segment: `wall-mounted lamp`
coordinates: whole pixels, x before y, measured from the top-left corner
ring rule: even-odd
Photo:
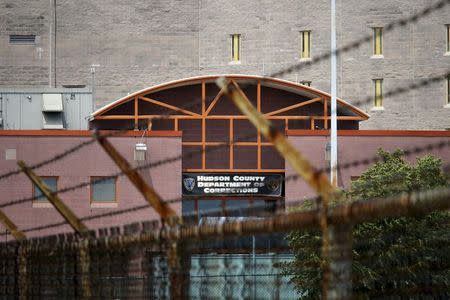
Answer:
[[[138,161],[142,161],[145,160],[146,156],[147,149],[147,145],[144,143],[138,143],[135,145],[134,156],[134,160]]]
[[[32,101],[32,97],[30,96],[25,97],[27,98],[30,103]]]

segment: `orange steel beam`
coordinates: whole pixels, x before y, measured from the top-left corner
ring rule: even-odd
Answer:
[[[198,120],[202,119],[202,115],[191,116],[193,115],[139,115],[137,119],[148,119],[150,118],[155,120],[162,119],[183,119]],[[222,120],[235,119],[248,119],[248,117],[244,115],[207,115],[203,117],[206,119],[218,119]],[[311,118],[311,116],[303,115],[297,115],[293,116],[268,116],[267,119],[271,120],[275,120],[279,119],[284,120],[284,119],[295,120],[302,119],[306,120]],[[113,119],[126,120],[133,120],[135,116],[129,115],[109,115],[105,116],[98,116],[94,119],[103,120]],[[357,116],[337,116],[337,120],[365,120],[364,118]],[[314,116],[315,119],[324,119],[324,116]]]
[[[201,140],[202,146],[202,168],[206,168],[206,120],[207,119],[203,118],[201,120],[202,138],[202,142]]]
[[[133,168],[130,165],[126,160],[105,137],[94,134],[94,136],[105,151],[117,165],[122,171],[142,194],[147,201],[157,212],[162,219],[169,218],[177,216],[175,212],[171,207],[165,203],[163,201],[156,191],[145,182],[137,171]]]
[[[316,170],[310,162],[296,149],[292,146],[284,135],[278,130],[254,107],[245,94],[236,82],[231,82],[224,78],[217,81],[219,85],[226,88],[226,94],[241,111],[246,115],[256,128],[259,128],[266,139],[274,144],[275,147],[280,153],[292,166],[297,173],[305,180],[307,184],[315,190],[322,197],[321,206],[320,223],[322,231],[322,250],[323,256],[326,262],[324,268],[324,272],[325,282],[327,282],[329,271],[329,264],[330,260],[329,253],[329,235],[327,215],[328,211],[328,203],[331,197],[337,196],[337,190],[329,181],[325,174]]]
[[[198,114],[191,111],[186,110],[163,102],[146,97],[140,96],[139,99],[140,99],[147,102],[160,106],[173,110],[179,112],[189,115],[199,117],[201,117],[202,116]]]
[[[257,168],[258,170],[261,169],[262,152],[261,149],[261,132],[259,128],[257,128]],[[261,82],[262,81],[258,80],[257,85],[257,111],[260,112],[261,112]]]
[[[234,130],[233,119],[230,119],[229,122],[229,153],[229,162],[230,170],[234,168]]]
[[[296,172],[303,177],[306,182],[318,193],[325,198],[328,199],[330,195],[336,192],[335,188],[331,184],[325,174],[319,173],[303,155],[288,142],[287,138],[274,127],[251,103],[245,94],[235,82],[229,83],[231,82],[224,77],[217,81],[219,86],[226,89],[225,93],[241,111],[247,116],[254,126],[260,129],[264,137],[269,141],[273,143],[276,148],[281,154],[293,167]]]
[[[200,172],[208,172],[212,173],[225,172],[248,173],[250,172],[255,173],[285,173],[285,169],[227,169],[204,169],[186,168],[188,169],[183,169],[183,172],[193,172],[191,173]]]
[[[327,99],[324,99],[324,109],[323,107],[324,115],[324,129],[328,129],[328,110]]]
[[[294,109],[308,105],[322,100],[322,98],[316,98],[292,105],[269,113],[264,114],[266,117],[275,115],[279,113],[281,113]]]
[[[231,141],[232,144],[236,146],[256,146],[259,144],[256,142],[237,142]],[[205,142],[205,145],[208,146],[224,146],[231,142]],[[204,144],[201,142],[182,142],[182,145],[187,146],[201,146]],[[268,142],[261,142],[260,145],[263,146],[272,146],[272,143]]]
[[[138,114],[139,116],[138,111],[138,99],[136,96],[134,99],[134,128],[135,130],[138,129]]]
[[[224,90],[223,87],[215,97],[211,103],[208,107],[205,113],[205,115],[209,115],[209,114],[216,104],[220,98],[223,95],[224,91]]]
[[[206,115],[205,114],[206,102],[206,85],[204,80],[202,80],[201,85],[201,93],[202,109],[202,116]]]

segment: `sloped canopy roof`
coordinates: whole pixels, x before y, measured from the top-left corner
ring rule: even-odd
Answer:
[[[240,84],[255,84],[259,82],[261,86],[298,95],[304,100],[315,100],[322,103],[326,101],[329,105],[331,98],[330,94],[324,92],[317,89],[285,80],[260,76],[250,75],[238,75],[232,74],[230,75],[218,75],[200,76],[177,80],[161,84],[138,91],[117,100],[97,110],[91,114],[91,120],[98,119],[102,119],[103,115],[112,110],[116,110],[120,106],[138,98],[144,98],[144,100],[151,100],[153,104],[161,105],[161,102],[146,98],[150,94],[173,90],[177,88],[189,86],[196,86],[201,87],[203,83],[210,84],[215,82],[218,78],[223,76]],[[367,120],[370,116],[363,111],[347,102],[341,99],[337,99],[338,115],[349,117],[357,121]],[[173,109],[183,113],[179,106],[166,105],[165,107],[169,109]],[[287,107],[280,110],[285,112],[291,109]],[[293,104],[292,109],[297,108]],[[275,115],[274,111],[271,115]]]

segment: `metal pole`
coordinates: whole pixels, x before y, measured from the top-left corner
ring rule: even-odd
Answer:
[[[335,19],[336,9],[336,5],[335,0],[331,0],[331,54],[332,52],[331,61],[331,146],[330,169],[330,180],[332,185],[337,186],[337,122],[336,95],[337,90],[336,59],[336,23]]]
[[[52,64],[53,60],[52,59],[53,45],[52,41],[53,23],[53,0],[49,0],[49,16],[50,14],[49,21],[49,42],[48,47],[49,47],[48,51],[49,57],[48,67],[49,71],[49,86],[51,89],[52,85],[52,68],[53,68]]]
[[[95,110],[95,102],[96,86],[95,79],[96,67],[100,67],[100,64],[92,64],[90,69],[91,73],[91,84],[92,102],[92,112],[96,111]]]
[[[253,299],[256,299],[256,263],[255,246],[255,235],[253,235],[252,238],[252,245],[253,249],[252,253],[253,265]]]

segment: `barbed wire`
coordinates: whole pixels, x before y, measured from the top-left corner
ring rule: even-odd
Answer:
[[[38,163],[31,166],[32,169],[39,168],[55,161],[60,160],[88,145],[93,143],[97,140],[92,137],[89,141],[85,141],[63,152],[56,155],[51,158]],[[438,81],[450,75],[448,71],[446,74],[422,80],[418,83],[411,84],[406,87],[401,87],[385,94],[386,96],[390,96],[404,93],[430,84]],[[191,157],[203,152],[216,151],[220,149],[221,145],[204,150],[191,151],[186,154],[154,163],[146,164],[136,167],[136,170],[150,169],[167,163],[174,162],[185,157]],[[90,185],[102,182],[115,177],[123,175],[123,172],[117,172],[117,173],[92,181],[86,182],[59,190],[53,193],[63,193]],[[372,157],[374,158],[350,162],[339,166],[339,169],[342,169],[354,167],[361,165],[367,165],[373,162],[379,161],[380,157]],[[417,147],[409,151],[405,151],[405,155],[422,152],[424,150],[431,150],[435,148],[442,148],[448,146],[449,143],[441,142],[433,146],[429,145],[425,147]],[[35,196],[12,201],[0,205],[1,208],[26,202],[39,198]],[[20,173],[20,170],[16,170],[0,175],[0,180],[7,178]],[[128,130],[129,129],[119,129],[104,135],[110,137]],[[372,97],[368,97],[364,100],[354,104],[361,104],[372,100]],[[200,105],[200,101],[192,101],[192,107]],[[233,143],[223,143],[223,147],[227,147]],[[297,179],[299,175],[292,175],[292,180]],[[329,171],[329,167],[322,170],[319,170],[319,172]],[[103,215],[105,216],[120,212],[111,212]],[[161,115],[158,119],[164,119],[165,115]],[[171,111],[166,115],[169,116],[175,112]],[[149,205],[145,205],[140,208],[149,207]],[[285,181],[291,180],[288,176]],[[250,138],[254,137],[253,133]],[[441,1],[446,3],[449,1]],[[181,199],[177,199],[177,201],[181,201]],[[343,49],[347,49],[345,46]],[[131,209],[132,211],[136,209]],[[434,6],[438,7],[439,5]]]
[[[425,8],[416,14],[390,23],[384,27],[385,32],[388,32],[398,27],[402,27],[415,22],[433,12],[441,9],[450,3],[450,0],[442,0]],[[291,72],[299,70],[304,67],[313,65],[331,57],[334,52],[329,52],[308,61],[300,63],[271,74],[267,77],[279,77]],[[54,162],[63,158],[77,151],[86,146],[95,142],[95,138],[91,140],[83,142],[73,147],[50,158],[31,166],[30,169],[33,170]],[[335,52],[338,55],[360,47],[362,44],[370,42],[372,38],[372,35],[366,35],[366,36],[337,49]],[[7,178],[21,173],[20,168],[0,175],[0,181]],[[194,100],[184,109],[191,109],[201,105],[201,100]],[[449,76],[450,72],[440,77],[434,77],[434,80],[430,81],[425,81],[423,85],[427,85],[430,83],[440,79],[445,76]],[[367,100],[366,101],[354,102],[353,105],[359,105],[365,103]],[[127,129],[115,130],[118,133],[133,129],[131,128]],[[169,116],[175,113],[173,110],[166,115]],[[157,118],[160,119],[164,119],[164,114]],[[110,132],[109,136],[113,136],[115,134]],[[372,99],[369,97],[368,102]],[[387,93],[386,96],[390,96]],[[401,88],[397,89],[400,91]]]
[[[289,67],[273,73],[268,76],[271,77],[278,77],[283,76],[292,72],[301,70],[302,68],[309,67],[322,61],[330,58],[334,53],[338,56],[342,54],[358,48],[362,45],[366,43],[370,43],[372,40],[372,34],[369,34],[343,46],[339,48],[335,51],[330,51],[317,57],[310,58],[311,60],[298,63],[293,65]],[[450,4],[450,0],[441,0],[431,5],[426,7],[417,13],[411,16],[399,19],[390,23],[383,27],[383,31],[386,33],[392,31],[397,28],[404,27],[412,23],[416,23],[422,18],[427,16],[433,12],[441,9]]]
[[[240,217],[265,217],[257,215],[262,213],[279,214],[287,213],[280,210],[286,208],[290,210],[295,210],[300,207],[305,211],[312,211],[316,210],[315,205],[321,198],[321,196],[306,197],[297,199],[292,199],[287,202],[279,201],[279,198],[273,198],[262,196],[254,196],[255,200],[262,200],[267,202],[247,206],[204,209],[200,211],[195,211],[182,215],[183,219],[188,221],[194,218],[209,217],[239,218]],[[80,217],[79,221],[89,221],[139,211],[144,209],[153,208],[149,203],[129,208],[93,215]],[[52,223],[22,230],[24,233],[43,230],[68,225],[66,221]],[[196,198],[188,198],[178,197],[163,202],[169,204],[178,203],[184,200],[190,201],[197,200]],[[397,174],[389,179],[394,180],[386,185],[395,184],[395,181],[403,178],[403,174]],[[287,176],[284,181],[296,180],[299,176]],[[154,219],[149,221],[162,226],[161,219]],[[253,215],[239,216],[234,216],[233,213],[245,213]],[[360,187],[371,186],[371,181],[370,180]],[[450,163],[442,166],[444,170],[450,167]],[[413,192],[420,192],[426,190],[414,190]],[[8,234],[0,233],[0,237]],[[399,193],[391,196],[397,196],[402,193]],[[343,202],[341,200],[334,205]],[[263,209],[270,209],[270,212]],[[344,201],[350,201],[348,199]],[[101,230],[101,228],[95,230]]]
[[[79,143],[74,146],[55,155],[49,158],[42,161],[29,166],[31,170],[37,169],[57,161],[63,159],[71,154],[76,152],[80,150],[84,147],[94,143],[97,141],[97,137],[90,137],[89,141],[84,141]],[[102,134],[98,135],[105,138],[113,137],[134,129],[134,126],[125,128],[112,130],[106,130],[109,132]],[[0,181],[10,177],[21,173],[20,167],[15,170],[8,171],[0,175]],[[159,116],[158,119],[164,119],[171,118],[169,117],[177,112],[175,111],[170,111]],[[202,104],[197,101],[197,100],[192,102],[192,106],[188,107],[188,109],[192,109]],[[101,131],[106,131],[105,129]]]
[[[146,163],[133,168],[131,169],[138,171],[155,168],[166,164],[175,162],[184,158],[190,158],[204,151],[202,150],[195,150],[184,154],[160,160],[159,161]],[[110,179],[125,175],[124,171],[119,171],[112,174],[93,180],[87,181],[54,191],[53,194],[61,194],[95,184],[104,182]],[[408,156],[435,149],[441,149],[450,146],[450,141],[440,141],[436,143],[432,143],[422,146],[416,146],[416,147],[404,150],[404,155]],[[353,161],[342,164],[339,165],[339,170],[367,165],[379,161],[380,157],[376,155],[368,158]],[[41,196],[32,196],[19,199],[13,200],[0,204],[0,209],[6,207],[36,200]],[[208,151],[217,151],[221,147],[227,147],[235,142],[232,141],[223,143],[223,145],[213,147]],[[293,174],[285,178],[286,181],[292,180],[296,180],[301,177],[297,174]],[[330,168],[325,168],[316,170],[316,173],[329,172]]]

